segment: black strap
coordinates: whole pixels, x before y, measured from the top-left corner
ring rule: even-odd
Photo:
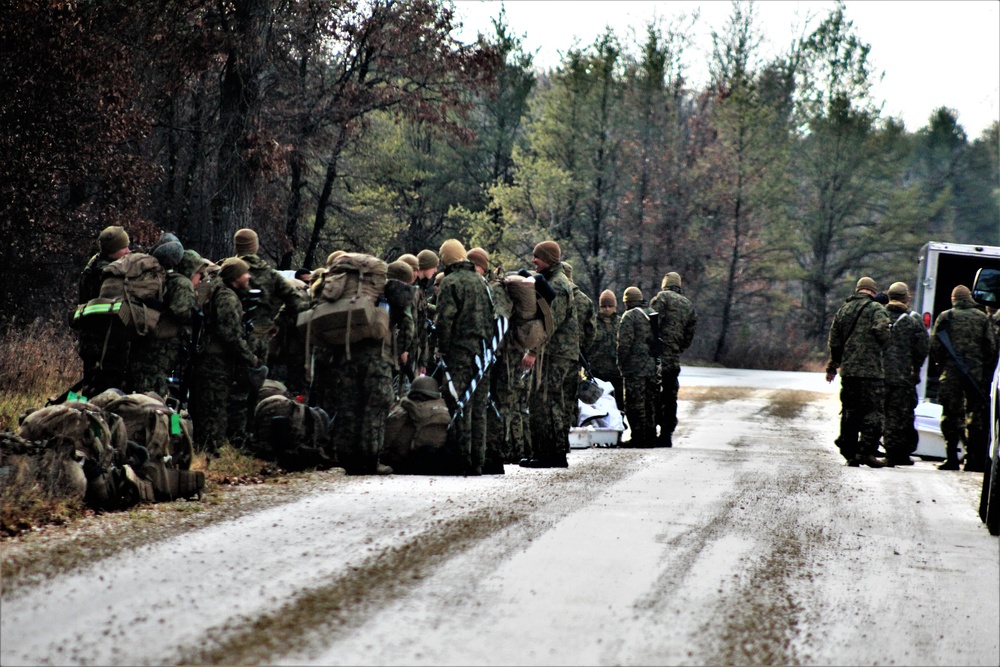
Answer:
[[[870,304],[875,303],[872,299],[871,301],[865,303],[859,310],[849,330],[847,335],[844,340],[844,347],[846,348],[847,343],[852,335],[861,316]]]

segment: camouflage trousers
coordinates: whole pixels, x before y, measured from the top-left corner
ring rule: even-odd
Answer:
[[[233,379],[233,363],[229,355],[204,353],[200,356],[196,364],[196,369],[192,384],[189,408],[194,427],[194,439],[196,447],[201,451],[216,453],[227,437],[228,410]]]
[[[887,455],[894,458],[902,458],[908,456],[916,450],[918,442],[918,434],[914,424],[914,411],[917,404],[917,396],[916,389],[912,384],[900,385],[893,384],[885,386],[883,445]]]
[[[965,443],[967,460],[985,461],[989,436],[988,423],[989,407],[962,376],[954,376],[946,371],[941,377],[938,392],[938,399],[942,407],[942,415],[940,427],[948,449],[956,448],[961,440]],[[981,387],[988,396],[988,388]]]
[[[151,339],[134,342],[131,352],[132,391],[138,393],[153,391],[166,400],[168,393],[168,379],[172,372],[182,373],[181,364],[185,354],[185,341],[180,338]]]
[[[501,463],[516,463],[530,451],[530,427],[528,423],[529,389],[532,375],[525,377],[520,366],[520,354],[503,354],[491,371],[491,404],[487,411],[487,433],[486,460],[488,464]]]
[[[624,377],[624,394],[625,412],[631,432],[631,447],[651,447],[655,444],[656,428],[656,415],[657,383],[655,378],[643,377]]]
[[[840,451],[847,461],[851,461],[858,455],[876,455],[882,435],[883,419],[884,388],[882,379],[866,378],[842,378],[840,434],[836,442]]]
[[[571,384],[574,400],[577,392],[579,364],[578,359],[563,359],[543,357],[540,386],[534,388],[530,404],[530,430],[531,458],[552,458],[569,453],[569,432],[572,416],[567,414],[565,407],[567,386]],[[572,384],[566,380],[572,376]]]
[[[488,371],[478,382],[476,388],[459,416],[455,418],[448,434],[448,448],[455,463],[455,472],[460,473],[481,469],[486,460],[487,432],[487,417],[490,380]],[[476,374],[474,358],[463,353],[446,360],[448,372],[460,398],[464,395]],[[448,393],[447,387],[442,382],[442,393]]]
[[[331,443],[333,459],[350,474],[373,474],[377,471],[378,457],[384,441],[386,419],[393,402],[392,387],[392,363],[383,357],[381,341],[361,341],[351,344],[349,360],[343,349],[335,348],[316,358],[317,404],[325,410],[332,420]]]
[[[677,400],[679,388],[679,381],[680,367],[662,367],[660,373],[660,380],[657,392],[655,423],[659,425],[661,436],[672,435],[676,428],[678,422],[677,417]]]

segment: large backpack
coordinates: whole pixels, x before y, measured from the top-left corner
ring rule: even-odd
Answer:
[[[446,443],[448,428],[451,421],[451,415],[444,398],[416,401],[405,396],[390,411],[386,423],[383,447],[380,453],[380,461],[392,467],[397,472],[432,472],[433,460],[440,458]]]
[[[290,470],[299,470],[311,467],[329,467],[334,463],[326,456],[326,449],[329,443],[329,419],[325,411],[317,407],[309,407],[281,393],[276,393],[259,401],[254,412],[253,446],[257,455],[263,458],[275,460],[283,467]]]
[[[73,401],[45,407],[31,412],[22,419],[17,435],[24,440],[39,443],[45,448],[55,450],[64,456],[70,465],[81,466],[85,480],[84,500],[93,507],[100,509],[115,509],[133,506],[142,500],[152,500],[152,489],[141,483],[127,462],[127,436],[122,420],[89,403]]]
[[[359,253],[347,253],[336,258],[322,278],[322,285],[314,288],[317,304],[298,315],[297,328],[307,341],[316,336],[329,345],[344,346],[349,352],[349,343],[372,339],[387,342],[390,332],[388,303],[384,297],[387,267],[385,262],[370,255]]]
[[[74,325],[80,327],[94,326],[115,327],[112,331],[128,337],[139,337],[148,335],[154,331],[159,320],[164,291],[166,272],[154,256],[143,253],[130,253],[104,267],[102,274],[103,278],[99,296],[78,307],[73,316]]]
[[[181,498],[200,497],[204,487],[204,472],[190,470],[193,454],[192,426],[189,418],[166,405],[161,399],[145,394],[129,394],[113,400],[107,404],[106,410],[120,417],[124,424],[129,440],[144,448],[148,453],[148,459],[137,472],[152,483],[155,497],[159,501],[169,501]]]
[[[514,339],[519,346],[526,349],[537,349],[543,344],[554,328],[550,304],[536,292],[536,278],[523,276],[516,273],[511,273],[503,278],[504,288],[512,303],[511,327]]]

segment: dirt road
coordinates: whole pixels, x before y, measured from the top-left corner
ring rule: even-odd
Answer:
[[[894,469],[845,468],[832,443],[837,429],[837,387],[826,386],[820,375],[691,369],[681,376],[684,397],[672,450],[573,450],[569,470],[527,470],[509,466],[505,476],[476,478],[412,477],[352,478],[322,473],[306,491],[271,495],[232,518],[130,548],[40,581],[6,582],[0,622],[0,664],[175,664],[179,663],[386,664],[1000,664],[1000,547],[976,516],[980,474],[938,472],[930,462]]]

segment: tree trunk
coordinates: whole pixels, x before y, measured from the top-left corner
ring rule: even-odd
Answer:
[[[257,137],[257,122],[262,100],[259,81],[267,56],[268,33],[272,9],[270,0],[242,0],[235,3],[235,33],[228,55],[220,92],[219,133],[221,139],[217,169],[216,192],[212,202],[212,222],[203,246],[209,248],[213,257],[226,257],[232,253],[231,239],[236,229],[252,226],[253,200],[259,170],[247,158],[247,153],[254,148]]]
[[[314,222],[309,244],[307,248],[303,262],[304,266],[311,267],[315,266],[315,259],[321,235],[326,223],[327,210],[329,206],[333,185],[338,175],[338,169],[339,157],[346,143],[348,136],[348,127],[345,122],[341,126],[338,138],[333,148],[327,167],[324,183],[318,200]]]

